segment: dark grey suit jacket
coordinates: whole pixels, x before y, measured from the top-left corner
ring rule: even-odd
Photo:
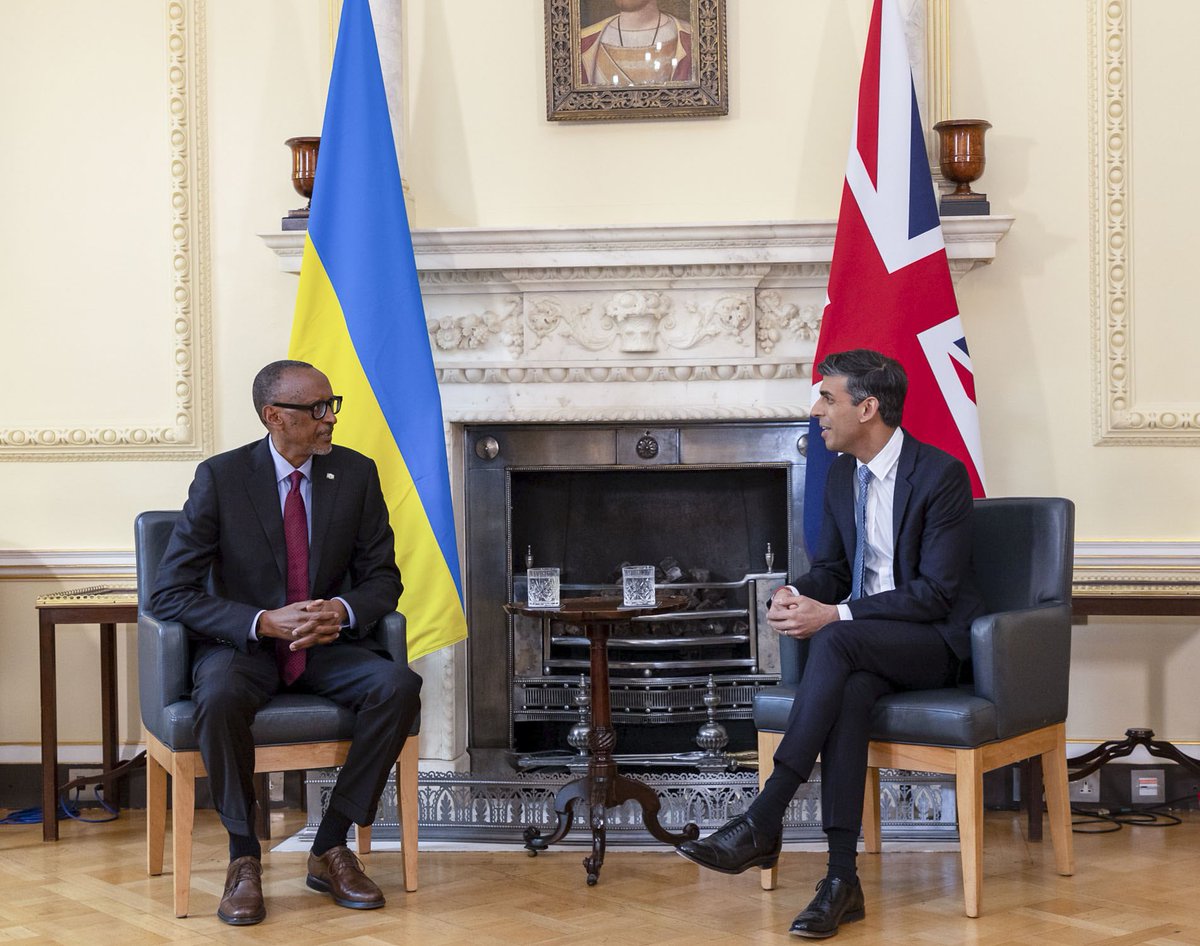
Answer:
[[[169,541],[148,606],[158,619],[181,621],[196,639],[225,642],[246,651],[257,645],[247,638],[253,619],[260,610],[279,608],[286,603],[286,554],[281,507],[267,438],[206,460],[199,465],[181,516]],[[312,598],[342,597],[354,611],[357,628],[343,632],[342,639],[357,640],[380,618],[394,609],[403,587],[394,554],[394,539],[374,461],[352,450],[334,445],[331,454],[313,457],[309,573]]]
[[[892,620],[933,624],[959,659],[970,657],[970,624],[985,608],[973,579],[971,565],[973,501],[968,473],[960,460],[905,433],[896,479],[893,515],[894,558],[893,563],[895,589],[855,600],[849,607],[854,618]],[[856,531],[854,504],[856,459],[844,453],[831,464],[824,493],[824,511],[819,541],[809,571],[791,582],[801,594],[830,605],[842,601],[850,594]]]

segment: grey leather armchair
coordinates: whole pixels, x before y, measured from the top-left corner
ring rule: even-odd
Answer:
[[[976,578],[990,613],[978,618],[971,628],[973,683],[953,688],[889,694],[878,701],[873,714],[863,826],[865,849],[880,852],[879,768],[945,773],[955,776],[966,915],[979,915],[982,884],[983,773],[1036,755],[1041,757],[1049,822],[1057,869],[1063,875],[1073,874],[1073,850],[1068,796],[1065,741],[1070,655],[1074,506],[1062,498],[1004,498],[975,500],[973,558]],[[803,675],[808,642],[780,637],[781,685],[760,691],[754,701],[754,719],[759,732],[760,781],[765,781],[773,767],[773,758]],[[775,868],[763,871],[762,887],[775,887]]]
[[[181,623],[158,620],[144,609],[179,511],[147,511],[135,519],[135,545],[139,614],[138,639],[139,699],[147,746],[147,873],[156,876],[162,874],[166,820],[166,775],[172,775],[172,854],[175,914],[180,917],[188,915],[195,780],[206,775],[194,733],[195,703],[190,699],[191,679],[188,635]],[[269,772],[331,767],[345,762],[356,714],[321,696],[286,693],[278,695],[257,713],[252,729],[256,745],[255,772]],[[419,753],[418,718],[397,762],[396,779],[406,891],[417,890],[417,762]],[[375,632],[394,660],[407,662],[405,617],[393,612],[378,623]],[[370,850],[370,826],[357,829],[357,847],[361,854]]]

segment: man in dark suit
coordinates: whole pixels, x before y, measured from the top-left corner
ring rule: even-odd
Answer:
[[[908,380],[900,364],[876,351],[856,350],[828,356],[818,367],[823,379],[812,415],[819,419],[824,446],[841,454],[828,470],[821,535],[809,571],[773,594],[767,620],[779,634],[808,640],[808,657],[788,725],[775,756],[775,770],[750,808],[704,840],[683,843],[679,853],[702,866],[728,873],[775,865],[780,849],[784,810],[821,755],[823,825],[829,845],[828,871],[810,905],[792,922],[792,934],[821,939],[835,934],[839,924],[865,916],[864,898],[856,871],[856,846],[861,824],[871,710],[878,697],[898,690],[936,688],[952,683],[970,650],[970,622],[984,610],[970,572],[972,497],[968,474],[961,462],[899,429]]]
[[[282,689],[321,694],[356,712],[356,730],[308,859],[307,886],[330,893],[338,905],[358,909],[382,908],[385,899],[345,844],[351,823],[371,824],[390,769],[419,710],[420,679],[409,667],[398,665],[364,632],[395,607],[402,590],[388,515],[374,461],[331,442],[340,402],[323,373],[301,361],[279,361],[266,366],[253,381],[254,406],[269,435],[262,440],[206,460],[198,467],[182,514],[167,547],[148,606],[157,617],[184,623],[192,639],[197,738],[218,812],[229,833],[230,864],[218,914],[227,924],[256,924],[266,916],[261,884],[261,849],[253,829],[256,801],[253,788],[254,747],[250,727],[257,709]]]

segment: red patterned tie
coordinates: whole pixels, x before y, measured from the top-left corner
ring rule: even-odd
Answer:
[[[291,487],[284,504],[284,530],[287,555],[287,591],[286,604],[306,600],[309,596],[308,573],[308,538],[307,519],[304,501],[300,489],[303,476],[298,470],[290,475]],[[291,651],[284,640],[276,640],[276,657],[281,677],[285,685],[291,685],[305,670],[306,650]]]

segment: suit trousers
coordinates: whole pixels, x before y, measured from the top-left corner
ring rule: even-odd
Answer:
[[[941,634],[930,624],[870,619],[832,622],[809,638],[807,659],[785,732],[773,759],[807,781],[820,754],[823,828],[848,830],[857,834],[861,827],[871,716],[875,702],[884,694],[905,690],[937,688],[952,684],[959,665]]]
[[[193,660],[193,698],[197,705],[196,730],[200,753],[208,772],[214,803],[223,823],[232,834],[252,835],[256,802],[253,789],[254,747],[250,728],[257,710],[279,691],[321,695],[357,713],[351,744],[328,805],[359,825],[371,824],[388,777],[418,712],[421,678],[406,665],[396,664],[388,655],[349,641],[310,648],[304,673],[288,688],[281,680],[270,641],[251,645],[249,653],[225,644],[198,643]]]

